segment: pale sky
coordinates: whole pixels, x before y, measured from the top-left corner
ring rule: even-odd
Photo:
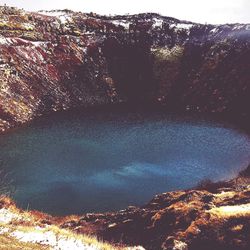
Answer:
[[[0,5],[6,4],[10,6],[15,6],[29,10],[40,10],[63,9],[67,8],[68,9],[84,12],[93,12],[101,14],[124,14],[128,13],[131,14],[149,12],[153,12],[183,20],[205,23],[205,22],[213,24],[232,23],[240,22],[241,23],[250,23],[250,0],[143,0],[126,0],[122,1],[118,0],[0,0]]]

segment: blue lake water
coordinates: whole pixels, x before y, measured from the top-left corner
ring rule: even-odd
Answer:
[[[25,127],[0,136],[0,159],[5,170],[11,172],[11,177],[16,190],[13,196],[19,206],[25,208],[36,209],[53,214],[61,215],[74,213],[79,214],[87,212],[100,212],[121,209],[129,205],[142,205],[149,201],[155,194],[177,189],[184,189],[192,187],[202,180],[208,178],[215,181],[230,178],[236,175],[241,168],[247,166],[250,161],[250,140],[248,136],[217,124],[206,122],[198,122],[162,116],[153,117],[149,116],[142,117],[137,115],[104,115],[83,115],[67,118],[55,118],[31,124]]]

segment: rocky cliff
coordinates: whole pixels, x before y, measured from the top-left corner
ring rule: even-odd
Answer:
[[[130,207],[126,209],[115,213],[99,214],[90,214],[80,217],[73,217],[65,218],[59,223],[62,228],[67,228],[79,233],[93,233],[111,242],[121,242],[132,245],[138,244],[143,245],[146,249],[159,250],[157,249],[172,250],[245,250],[249,249],[250,241],[250,178],[243,177],[234,180],[222,183],[208,183],[199,187],[195,190],[188,190],[164,193],[156,196],[146,205],[142,207]]]
[[[94,106],[115,103],[130,103],[151,102],[165,105],[168,109],[207,113],[222,113],[237,117],[249,117],[250,77],[250,25],[237,24],[216,26],[196,24],[154,14],[142,14],[130,16],[100,16],[92,13],[88,14],[78,13],[66,10],[34,13],[7,7],[0,7],[0,77],[1,81],[0,90],[0,129],[3,130],[26,122],[43,113],[83,106]]]
[[[183,21],[154,14],[142,14],[130,16],[100,16],[92,13],[88,14],[78,13],[66,10],[34,13],[4,6],[0,10],[0,130],[5,131],[12,127],[18,126],[46,113],[78,107],[85,107],[124,103],[135,105],[143,103],[156,103],[169,110],[186,112],[217,113],[247,122],[250,116],[249,110],[250,98],[250,24],[204,25]],[[39,234],[52,225],[79,233],[95,234],[106,240],[132,245],[140,244],[149,249],[173,249],[178,250],[191,249],[204,250],[209,249],[225,250],[248,249],[250,242],[250,201],[249,176],[224,183],[208,186],[203,186],[199,189],[173,192],[158,195],[147,205],[140,208],[132,207],[116,213],[100,214],[90,214],[80,217],[74,216],[59,218],[39,214],[31,224],[29,215],[17,225],[28,223],[35,230],[40,230]],[[24,213],[2,198],[0,211],[1,227],[1,244],[16,236],[17,229],[13,229],[13,220],[5,221],[4,218],[9,218],[10,206],[16,214]],[[27,236],[20,228],[18,234],[21,241]],[[46,249],[44,248],[32,248],[26,245],[27,249]],[[56,242],[55,248],[61,242]]]

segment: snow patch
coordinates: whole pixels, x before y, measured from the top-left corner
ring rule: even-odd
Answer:
[[[0,210],[0,223],[3,224],[7,224],[14,220],[20,219],[21,217],[7,209],[3,208],[1,209]]]
[[[162,28],[163,22],[163,20],[162,19],[154,18],[153,19],[154,23],[152,27],[155,28]]]
[[[65,15],[61,15],[60,17],[59,15],[59,18],[62,24],[66,24],[70,22],[72,20],[69,16]]]
[[[10,231],[9,230],[7,227],[6,227],[0,227],[0,234],[4,234]]]
[[[72,21],[72,20],[71,16],[66,13],[67,12],[61,11],[40,11],[39,13],[49,16],[56,17],[59,19],[62,24],[66,24]]]
[[[11,40],[8,38],[3,37],[5,36],[0,35],[0,45],[10,45],[11,44]]]
[[[174,29],[176,31],[186,31],[189,36],[190,30],[194,25],[192,24],[180,23],[176,23],[178,24],[174,24],[170,25],[170,28]]]
[[[51,247],[55,250],[101,250],[98,247],[87,244],[85,244],[80,240],[75,239],[71,238],[71,239],[65,236],[59,236],[54,233],[50,231],[45,231],[41,229],[43,228],[37,228],[36,227],[37,231],[25,232],[19,231],[15,231],[10,234],[13,237],[23,242],[38,243],[43,245],[47,245]]]
[[[110,22],[117,26],[121,26],[125,28],[127,31],[129,28],[130,24],[131,23],[126,21],[126,20],[114,20]]]
[[[31,41],[31,44],[36,47],[40,47],[48,44],[50,42],[40,41]]]
[[[239,30],[243,28],[244,28],[245,25],[235,25],[233,29],[231,30]]]
[[[183,30],[188,30],[192,28],[193,26],[193,24],[178,23],[176,26],[177,29],[183,29],[181,30],[185,29]]]
[[[44,11],[39,11],[39,13],[49,16],[58,17],[62,15],[66,15],[66,12],[62,11],[46,11],[42,10]]]
[[[210,33],[216,33],[218,30],[217,26],[215,29],[214,27],[211,31],[210,29]]]

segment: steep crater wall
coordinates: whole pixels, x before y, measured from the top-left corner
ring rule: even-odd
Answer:
[[[0,7],[1,20],[0,27],[0,77],[1,81],[0,96],[0,127],[2,131],[26,122],[37,116],[51,111],[64,110],[75,107],[82,107],[102,105],[114,103],[157,103],[171,110],[207,113],[223,113],[235,118],[242,117],[249,118],[250,75],[249,68],[250,60],[249,25],[223,25],[219,26],[195,24],[153,14],[144,14],[129,16],[119,16],[109,17],[65,11],[58,11],[34,13],[7,7]]]

